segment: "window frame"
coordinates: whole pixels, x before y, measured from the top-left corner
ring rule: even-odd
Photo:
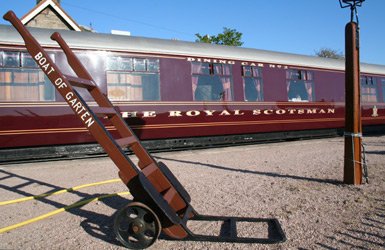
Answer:
[[[377,82],[375,77],[367,75],[361,75],[360,78],[360,84],[361,102],[364,103],[377,103],[379,99],[378,92]],[[372,97],[375,97],[375,100],[371,100]],[[374,91],[374,93],[370,93],[372,92],[373,89]]]
[[[193,101],[212,101],[216,102],[225,101],[234,101],[234,92],[233,69],[233,65],[231,64],[208,62],[200,62],[192,61],[190,65],[191,67],[191,81]],[[223,90],[221,93],[218,93],[218,99],[213,97],[213,93],[211,93],[210,99],[197,99],[197,95],[200,94],[196,92],[198,87],[211,86],[212,88],[212,84],[216,82],[218,83],[218,79],[220,81],[220,85]],[[204,78],[209,79],[208,82],[211,84],[199,85],[199,81]],[[226,95],[226,91],[230,91],[230,98],[229,95]],[[226,86],[229,82],[231,84],[227,89]],[[194,71],[199,67],[201,71]],[[226,80],[230,80],[227,83]],[[218,72],[218,68],[220,69]]]
[[[381,78],[380,81],[382,93],[382,102],[385,103],[385,78]]]
[[[134,57],[127,56],[121,55],[112,55],[107,60],[105,74],[106,74],[107,94],[111,101],[161,101],[160,62],[160,58]],[[144,91],[146,87],[142,80],[146,77],[150,77],[155,75],[157,84],[156,89],[157,87],[156,93],[146,93],[157,97],[155,98],[146,99]],[[110,87],[119,87],[123,88],[124,98],[119,98],[110,94],[112,90],[111,91]],[[130,93],[129,88],[134,88],[140,86],[142,90],[141,94],[141,98],[136,98],[134,93],[134,99],[130,99],[129,97],[133,92]],[[108,67],[111,65],[109,61],[113,58],[119,58],[114,62],[121,60],[123,65],[118,65],[114,67]],[[119,82],[115,83],[113,82],[109,82],[109,76],[113,75],[118,75]],[[128,82],[130,78],[134,78],[136,77],[141,77],[141,82],[142,83],[138,84],[132,81]],[[141,67],[136,67],[136,62],[140,62],[141,60],[143,63]],[[122,74],[126,80],[121,81]],[[125,63],[128,65],[124,66],[124,64]]]
[[[2,54],[3,59],[3,63],[2,67],[5,68],[20,68],[21,66],[21,51],[8,50],[4,50]],[[13,53],[17,54],[17,59],[15,60],[16,64],[14,65],[7,65],[6,60],[8,60],[4,58],[8,57],[7,54],[8,53]]]
[[[316,98],[315,93],[315,86],[314,71],[310,69],[303,69],[291,68],[286,70],[286,80],[287,100],[290,102],[315,102]],[[302,93],[303,93],[307,95],[307,99],[303,99],[300,95],[301,93],[297,94],[300,98],[290,98],[291,93],[290,88],[290,87],[294,87],[292,86],[297,86],[297,89],[302,87]],[[296,85],[292,85],[292,83],[302,83],[303,85],[304,86]],[[297,77],[293,79],[292,75],[297,75]],[[311,94],[309,94],[309,91],[311,91]]]
[[[253,66],[246,65],[242,66],[242,81],[243,87],[244,101],[249,102],[263,102],[264,100],[264,90],[263,75],[262,70],[263,68],[259,66]],[[246,90],[246,79],[251,79],[255,85],[255,83],[261,84],[260,85],[259,98],[258,96],[257,89],[255,89],[256,91],[256,100],[249,100],[247,99]],[[248,73],[246,75],[246,72],[250,72]],[[258,72],[257,74],[254,72]]]
[[[3,87],[5,93],[0,102],[51,102],[56,101],[56,93],[55,88],[45,74],[36,63],[26,50],[2,50],[0,53],[1,60],[0,67],[0,73],[3,80],[0,83],[0,87]],[[16,63],[13,65],[8,65],[4,63],[7,53],[12,53],[16,54]],[[34,65],[26,66],[23,59],[28,57],[34,61]],[[55,60],[55,55],[50,53],[51,58]],[[18,90],[18,88],[25,86],[24,90]],[[17,94],[19,91],[25,94]]]

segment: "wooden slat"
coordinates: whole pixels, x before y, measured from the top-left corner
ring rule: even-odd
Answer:
[[[180,210],[184,210],[186,206],[186,204],[183,199],[182,199],[178,193],[174,188],[175,187],[171,187],[166,191],[164,192],[163,197],[167,202],[173,208],[175,212],[179,212]]]
[[[77,77],[68,75],[64,75],[67,80],[74,86],[88,89],[92,89],[96,87],[96,85],[93,81]]]
[[[172,203],[172,202],[176,196],[177,194],[176,190],[175,189],[170,187],[165,193],[163,197],[169,204]]]
[[[127,137],[118,139],[115,140],[118,145],[123,148],[133,145],[133,144],[138,142],[136,138],[134,137],[136,136],[131,136]]]
[[[153,162],[147,166],[145,166],[142,170],[143,173],[146,177],[152,184],[157,190],[159,193],[163,193],[164,191],[170,189],[171,185],[167,179],[162,173],[155,162]]]

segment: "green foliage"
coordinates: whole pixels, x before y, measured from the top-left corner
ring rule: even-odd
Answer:
[[[235,46],[242,46],[243,42],[241,41],[242,37],[242,33],[237,31],[234,29],[232,29],[224,27],[223,29],[223,33],[219,33],[218,35],[212,35],[212,36],[205,34],[207,35],[200,35],[199,33],[195,34],[197,38],[196,41],[197,42],[209,43],[222,45]]]
[[[319,57],[327,58],[338,59],[343,59],[344,57],[343,53],[333,49],[327,48],[321,48],[321,49],[315,52],[315,54]]]
[[[199,39],[196,39],[196,42],[211,43],[213,43],[212,39],[213,38],[208,35],[205,35],[203,36],[198,33],[194,35]]]

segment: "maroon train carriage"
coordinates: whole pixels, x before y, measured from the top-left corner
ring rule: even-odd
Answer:
[[[168,149],[225,145],[266,140],[328,135],[334,135],[344,127],[344,61],[243,48],[177,41],[60,30],[61,34],[89,70],[99,87],[120,110],[122,115],[145,145],[151,149]],[[26,51],[23,40],[11,26],[0,25],[0,162],[4,162],[69,156],[73,157],[97,154],[101,152],[91,136],[74,115],[61,96],[56,93],[54,88]],[[385,130],[385,66],[379,65],[361,64],[361,92],[363,124],[366,128]],[[49,37],[54,30],[31,28],[31,32],[49,53],[65,74],[73,74],[63,53]],[[80,114],[82,108],[72,96],[67,97]]]

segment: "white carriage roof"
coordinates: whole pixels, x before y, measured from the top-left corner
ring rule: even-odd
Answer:
[[[286,65],[344,71],[345,69],[345,64],[344,60],[340,60],[278,52],[238,47],[172,40],[115,35],[99,33],[83,32],[77,32],[65,30],[39,29],[41,28],[28,28],[34,36],[43,46],[58,47],[57,43],[51,40],[50,36],[53,32],[58,31],[73,49],[91,49],[105,51],[119,51],[124,52],[147,53],[163,55],[168,55],[233,60]],[[0,25],[0,43],[5,44],[15,44],[24,45],[24,42],[12,26]],[[379,65],[361,63],[361,71],[365,73],[385,75],[385,65]]]

